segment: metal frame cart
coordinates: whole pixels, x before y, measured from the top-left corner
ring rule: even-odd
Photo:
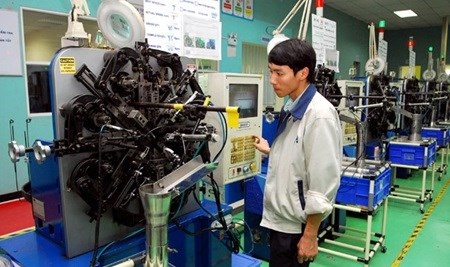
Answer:
[[[440,167],[435,171],[439,173],[438,181],[440,181],[443,175],[447,173],[449,151],[448,151],[450,140],[450,134],[448,126],[434,126],[430,127],[422,127],[421,137],[432,138],[436,138],[437,142],[437,151],[444,149],[441,158],[440,163]]]
[[[377,251],[386,252],[386,248],[384,244],[385,239],[388,197],[390,189],[391,169],[388,163],[383,163],[376,161],[366,160],[364,167],[355,167],[352,162],[343,162],[343,173],[333,210],[332,224],[319,234],[319,242],[324,243],[331,244],[333,249],[319,246],[319,251],[342,257],[364,263],[366,267]],[[339,225],[335,226],[334,215],[337,209],[354,212],[367,216],[366,229],[361,229]],[[373,217],[377,209],[383,204],[383,213],[382,224],[379,232],[373,232]],[[348,249],[356,251],[355,255],[336,250],[340,247],[341,249]],[[354,241],[350,244],[343,241],[336,240],[336,238]],[[362,246],[355,245],[356,242],[364,244]]]
[[[388,141],[387,147],[390,161],[393,168],[393,182],[391,188],[390,198],[419,203],[420,205],[420,212],[424,214],[424,203],[428,200],[432,201],[434,187],[435,167],[437,144],[436,139],[432,138],[423,138],[418,141],[412,141],[407,139],[407,137],[395,137]],[[422,170],[422,183],[420,188],[405,187],[396,184],[397,167],[418,170]],[[427,171],[431,166],[431,184],[429,189],[426,189],[427,179]]]

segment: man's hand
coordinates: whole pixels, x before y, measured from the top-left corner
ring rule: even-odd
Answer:
[[[318,246],[317,235],[311,236],[303,235],[298,243],[297,247],[298,249],[298,259],[299,263],[302,263],[308,261],[313,261],[317,255],[318,253]]]
[[[300,264],[306,261],[313,261],[318,253],[318,240],[317,242],[318,232],[322,216],[321,214],[309,214],[307,217],[307,221],[306,226],[302,235],[297,245],[298,253],[297,257]]]
[[[260,136],[253,136],[254,140],[254,145],[256,149],[263,153],[267,155],[270,153],[270,147],[268,141]]]

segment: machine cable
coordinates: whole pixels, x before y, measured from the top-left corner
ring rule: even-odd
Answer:
[[[103,194],[101,176],[102,165],[101,167],[102,157],[101,158],[102,153],[102,145],[98,145],[98,167],[97,184],[99,191],[98,204],[98,208],[96,216],[95,228],[95,232],[93,253],[91,258],[90,267],[95,267],[97,263],[97,257],[99,245],[100,226],[100,222],[103,206]],[[100,130],[99,133],[99,144],[101,144],[102,134],[105,127],[105,125],[103,125]]]

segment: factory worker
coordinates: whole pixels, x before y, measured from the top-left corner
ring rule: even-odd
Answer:
[[[321,95],[313,84],[316,61],[315,51],[308,42],[297,39],[290,39],[277,44],[270,52],[268,58],[271,83],[275,92],[278,97],[290,97],[282,109],[275,139],[271,148],[265,139],[260,136],[255,136],[255,147],[263,153],[270,154],[264,196],[264,205],[261,226],[270,229],[270,259],[269,263],[271,267],[308,266],[318,253],[318,246],[317,237],[320,224],[332,211],[332,205],[339,187],[342,151],[341,135],[341,127],[337,112],[331,103]]]

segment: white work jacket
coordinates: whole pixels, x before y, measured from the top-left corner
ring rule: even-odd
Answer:
[[[340,183],[342,152],[342,140],[341,125],[337,112],[331,103],[318,93],[314,85],[309,85],[289,112],[282,112],[279,123],[277,135],[270,150],[268,169],[264,194],[264,205],[261,226],[281,232],[296,234],[302,232],[301,224],[306,223],[307,214],[322,214],[322,220],[331,213],[334,200]]]

